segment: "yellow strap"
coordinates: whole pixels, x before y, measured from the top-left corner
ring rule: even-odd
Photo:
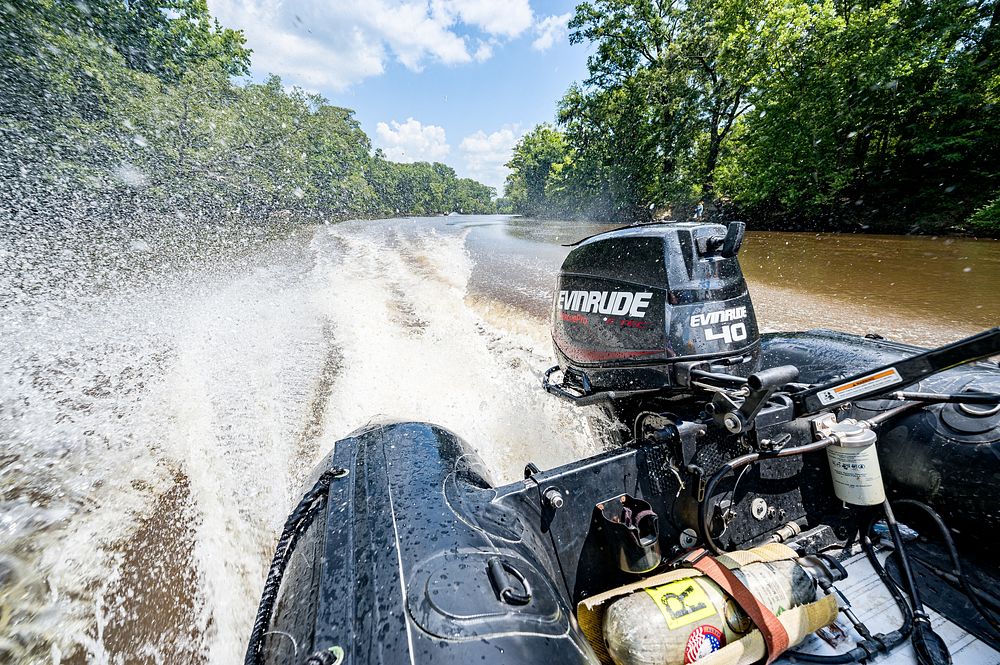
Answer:
[[[731,552],[718,556],[717,560],[730,569],[736,569],[754,563],[770,562],[795,559],[797,555],[794,550],[786,545],[778,543],[770,543],[747,550],[742,550]]]
[[[839,612],[839,608],[834,596],[828,595],[817,601],[784,611],[778,618],[789,634],[789,646],[795,646],[811,633],[835,621]],[[755,629],[741,638],[727,645],[722,649],[697,660],[698,665],[751,665],[763,660],[767,654],[763,638],[760,632]]]

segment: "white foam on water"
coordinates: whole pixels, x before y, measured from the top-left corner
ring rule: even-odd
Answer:
[[[103,292],[66,294],[61,286],[73,272],[74,253],[52,254],[54,280],[0,273],[0,336],[0,559],[0,569],[15,573],[0,586],[0,605],[12,612],[9,636],[0,636],[0,651],[21,662],[57,662],[80,648],[90,663],[170,662],[172,653],[193,654],[200,663],[240,662],[274,543],[312,465],[341,437],[378,415],[437,422],[471,441],[499,482],[517,479],[528,460],[546,468],[595,452],[595,437],[584,410],[575,410],[540,390],[541,373],[551,360],[544,323],[491,314],[488,321],[466,296],[471,267],[460,229],[433,230],[421,222],[398,221],[312,228],[230,265],[190,265],[133,285],[119,274]],[[130,548],[137,546],[153,572],[182,567],[194,588],[128,588]],[[133,635],[139,606],[178,605],[184,597],[193,602],[185,626],[145,626]],[[183,521],[192,542],[169,542],[147,526],[157,520]],[[179,486],[184,503],[156,516],[160,500]]]
[[[538,336],[501,329],[488,323],[466,304],[466,287],[472,268],[464,246],[466,232],[449,235],[432,230],[414,234],[412,228],[384,225],[363,233],[348,233],[336,227],[327,232],[345,246],[344,258],[331,273],[325,307],[336,328],[347,372],[335,386],[328,415],[330,436],[342,436],[376,416],[430,421],[455,431],[477,449],[498,483],[519,479],[528,460],[545,469],[597,451],[587,417],[541,391],[541,371],[550,363],[550,346],[538,344]]]
[[[262,263],[199,268],[168,276],[151,285],[69,300],[37,288],[26,308],[5,311],[0,327],[9,343],[0,350],[0,459],[5,487],[0,499],[0,523],[6,534],[0,554],[23,571],[24,581],[0,597],[5,606],[15,611],[10,653],[26,662],[52,650],[65,654],[82,644],[90,663],[131,662],[138,654],[168,652],[178,646],[119,635],[113,647],[105,642],[113,624],[127,632],[134,599],[151,590],[115,587],[122,562],[139,525],[150,518],[155,500],[182,478],[190,506],[167,519],[190,518],[195,540],[189,549],[170,542],[145,544],[157,559],[149,567],[194,567],[197,588],[174,589],[176,596],[194,597],[196,610],[189,630],[176,632],[198,642],[185,650],[204,654],[205,663],[240,661],[273,540],[304,473],[301,427],[325,351],[321,313],[313,307],[310,255],[302,256],[298,242],[286,241],[282,251],[257,257]],[[191,549],[191,560],[170,560]]]

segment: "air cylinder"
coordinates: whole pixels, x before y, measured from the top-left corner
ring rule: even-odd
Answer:
[[[880,505],[886,500],[877,451],[875,444],[877,437],[874,431],[849,419],[832,425],[829,431],[837,437],[837,443],[828,447],[827,452],[835,494],[841,500],[849,504],[861,506]]]
[[[606,609],[603,620],[603,631],[609,654],[617,665],[680,665],[694,662],[744,635],[753,628],[751,620],[719,586],[705,576],[694,576],[635,592],[614,601]],[[750,564],[733,571],[755,596],[776,615],[786,610],[816,600],[817,582],[795,560]]]

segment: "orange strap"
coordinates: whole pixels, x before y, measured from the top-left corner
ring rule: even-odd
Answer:
[[[789,637],[784,627],[775,615],[762,603],[754,595],[732,571],[720,563],[703,549],[691,551],[681,559],[681,563],[697,569],[714,582],[735,601],[738,606],[746,613],[760,632],[764,641],[767,655],[764,663],[769,665],[789,648]]]

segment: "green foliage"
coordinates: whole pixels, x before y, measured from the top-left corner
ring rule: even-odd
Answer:
[[[248,71],[249,55],[240,32],[221,28],[209,15],[205,0],[94,0],[72,4],[49,0],[0,5],[0,137],[0,218],[22,223],[77,218],[119,220],[154,215],[221,221],[323,220],[384,215],[495,211],[493,189],[460,177],[442,164],[393,164],[376,153],[350,110],[329,105],[323,98],[296,90],[288,91],[276,76],[260,84],[237,85],[232,78]]]
[[[511,160],[505,165],[512,170],[506,182],[506,199],[512,207],[522,214],[537,215],[546,212],[548,200],[546,194],[547,182],[554,172],[554,165],[561,164],[567,157],[567,150],[562,133],[547,125],[540,125],[522,137],[515,146]]]
[[[711,192],[724,145],[747,107],[750,71],[740,56],[748,50],[746,35],[736,34],[735,25],[752,14],[753,0],[694,0],[685,4],[644,0],[596,0],[580,4],[570,23],[572,43],[591,42],[596,48],[588,60],[589,78],[581,85],[572,86],[560,103],[558,119],[564,131],[566,154],[543,189],[549,196],[542,202],[512,200],[515,209],[535,215],[539,209],[578,215],[628,219],[648,218],[651,210],[666,203],[690,203]],[[512,182],[520,180],[519,164],[514,161]]]
[[[751,99],[755,110],[744,118],[744,139],[728,156],[726,190],[747,206],[773,205],[815,216],[828,213],[871,218],[881,228],[904,229],[917,220],[938,219],[938,225],[961,221],[996,186],[1000,169],[1000,108],[988,96],[988,82],[996,76],[998,62],[982,48],[996,29],[996,3],[971,4],[960,0],[947,0],[927,4],[891,0],[871,6],[829,2],[794,6],[773,2],[759,27],[762,56]]]
[[[455,212],[470,214],[491,213],[496,211],[493,201],[494,190],[470,179],[459,179],[451,167],[438,163],[417,162],[409,164],[393,164],[394,176],[387,184],[384,199],[388,214],[413,214],[422,215]]]
[[[976,211],[969,219],[969,225],[973,231],[985,235],[995,237],[1000,237],[1000,195],[989,203]]]
[[[759,224],[932,231],[958,229],[1000,184],[1000,3],[996,0],[940,0],[935,2],[824,0],[593,0],[580,4],[570,24],[570,42],[591,44],[588,79],[568,91],[558,107],[565,156],[547,175],[544,200],[510,199],[518,212],[563,211],[595,216],[643,219],[652,207],[685,208],[701,198],[725,202]],[[513,161],[512,183],[530,178]]]

